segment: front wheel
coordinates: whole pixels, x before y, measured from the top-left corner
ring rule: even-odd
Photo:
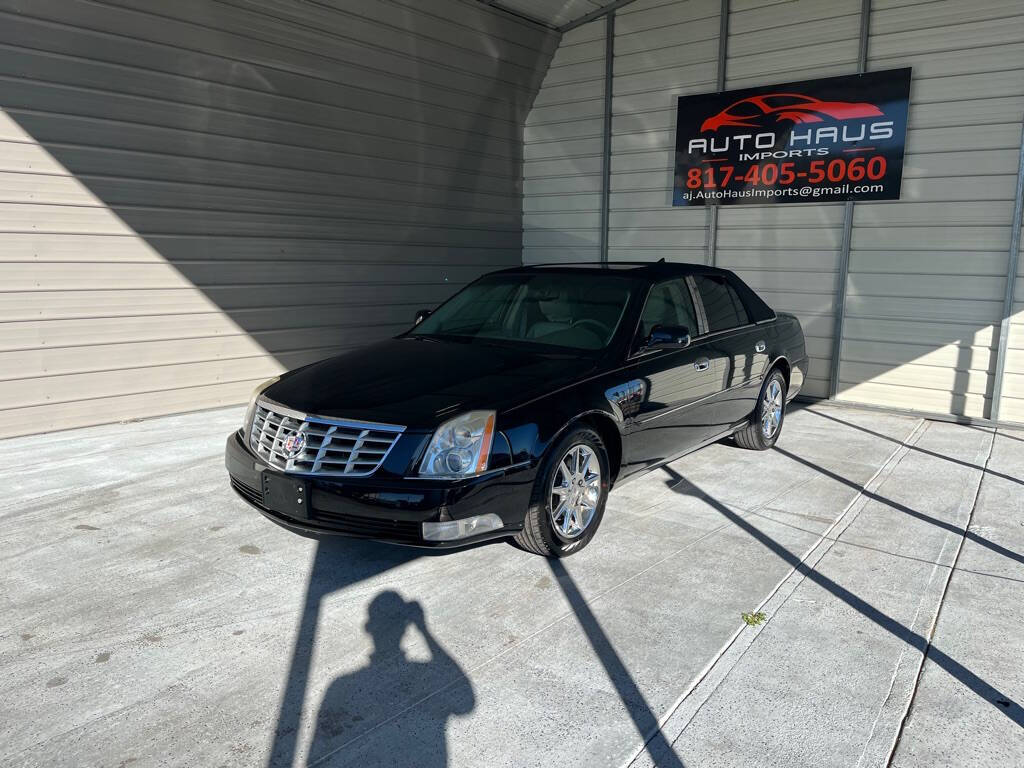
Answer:
[[[772,447],[780,435],[785,414],[787,388],[784,376],[777,368],[771,372],[762,386],[757,405],[748,424],[735,434],[736,443],[744,448],[754,450],[766,450]]]
[[[582,549],[595,535],[603,515],[609,488],[610,473],[606,450],[599,435],[589,428],[578,428],[567,435],[548,451],[537,478],[523,530],[515,536],[516,545],[527,551],[549,557],[565,557]]]

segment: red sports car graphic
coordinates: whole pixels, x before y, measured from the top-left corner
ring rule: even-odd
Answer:
[[[841,120],[882,116],[883,112],[871,103],[824,101],[798,93],[775,93],[758,96],[749,97],[736,102],[703,122],[701,131],[715,131],[724,126],[749,127],[764,127],[784,121],[796,123],[820,123],[826,118]]]

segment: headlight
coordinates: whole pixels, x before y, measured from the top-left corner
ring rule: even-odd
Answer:
[[[468,477],[486,472],[492,440],[495,418],[495,411],[473,411],[461,415],[441,425],[434,434],[421,463],[420,475],[436,477]]]
[[[275,377],[262,383],[255,388],[251,395],[242,426],[244,442],[247,446],[248,442],[249,434],[254,416],[257,398],[268,388],[279,380],[280,377]]]

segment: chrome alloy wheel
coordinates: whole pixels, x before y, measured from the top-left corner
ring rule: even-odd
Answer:
[[[763,436],[767,439],[771,439],[778,429],[781,421],[783,406],[783,391],[778,379],[772,379],[766,388],[762,404],[761,421],[761,428]]]
[[[594,518],[601,492],[601,475],[600,464],[592,448],[584,444],[577,444],[570,447],[559,462],[553,476],[549,496],[552,524],[564,538],[573,539],[582,535]]]

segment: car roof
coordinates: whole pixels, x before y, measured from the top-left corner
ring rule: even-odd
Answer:
[[[553,263],[529,265],[502,270],[501,273],[532,274],[552,273],[608,275],[612,274],[646,280],[657,281],[695,274],[712,274],[731,275],[729,271],[708,265],[695,263],[669,262],[662,260],[655,262],[629,261],[597,262]]]

